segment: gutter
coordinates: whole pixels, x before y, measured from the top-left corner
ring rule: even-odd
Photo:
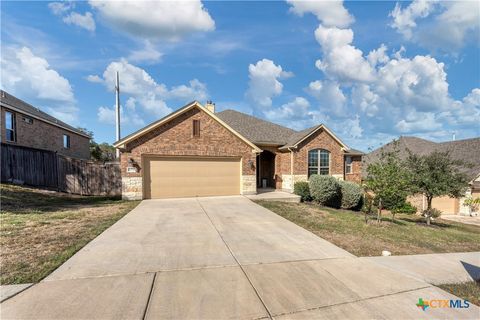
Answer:
[[[72,129],[66,127],[59,124],[45,119],[38,116],[32,114],[24,110],[18,108],[7,103],[3,101],[2,102],[2,106],[6,108],[10,109],[14,111],[28,116],[36,119],[43,122],[50,124],[68,131],[87,138],[89,139],[93,138],[88,135]]]

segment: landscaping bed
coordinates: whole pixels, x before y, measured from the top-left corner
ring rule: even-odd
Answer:
[[[304,228],[344,249],[357,256],[380,256],[383,250],[388,250],[394,255],[480,251],[480,227],[453,222],[435,218],[431,226],[426,226],[425,219],[417,215],[396,214],[396,222],[391,222],[391,216],[383,215],[380,225],[372,218],[366,225],[363,213],[359,212],[320,206],[314,203],[294,203],[258,201],[257,203]]]
[[[73,195],[6,184],[1,184],[0,244],[1,276],[0,281],[1,285],[38,282],[49,274],[94,238],[117,221],[137,205],[139,201],[123,201],[117,198],[84,196]]]

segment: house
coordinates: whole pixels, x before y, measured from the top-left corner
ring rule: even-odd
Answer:
[[[415,154],[422,155],[426,155],[435,151],[442,152],[449,151],[452,159],[460,160],[470,165],[460,169],[467,175],[470,182],[464,197],[458,198],[451,198],[447,196],[434,198],[432,202],[432,207],[438,209],[444,214],[451,214],[470,215],[469,208],[463,205],[463,201],[468,197],[480,198],[480,138],[476,138],[438,143],[415,137],[402,136],[397,141],[396,146],[398,150],[400,158],[405,159],[408,154],[408,150]],[[366,177],[366,169],[369,164],[378,160],[382,152],[387,152],[393,150],[395,144],[391,142],[379,148],[364,156],[363,165],[363,176]],[[426,198],[422,195],[418,195],[407,198],[420,211],[426,210]]]
[[[205,107],[194,101],[161,119],[125,137],[113,144],[121,151],[122,190],[123,199],[140,199],[195,196],[256,194],[258,188],[273,188],[292,192],[295,181],[306,180],[310,174],[323,174],[346,180],[360,182],[362,152],[350,148],[323,124],[301,131],[297,131],[232,110],[215,113],[215,105],[209,102]]]
[[[90,155],[89,146],[90,136],[83,132],[67,124],[31,105],[0,89],[1,123],[1,143],[47,150],[54,151],[65,156],[82,159],[89,159]]]

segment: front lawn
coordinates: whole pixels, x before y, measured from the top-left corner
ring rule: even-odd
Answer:
[[[449,284],[439,285],[440,288],[448,292],[472,303],[480,307],[480,281],[470,281],[466,282],[457,284]]]
[[[0,189],[1,193],[0,238],[1,284],[15,284],[37,282],[44,278],[89,242],[135,207],[139,201],[124,201],[109,197],[89,197],[72,195],[6,184],[2,184]]]
[[[263,201],[258,201],[257,203],[304,228],[357,256],[380,256],[383,250],[388,250],[394,255],[458,252],[480,251],[480,227],[438,219],[434,221],[430,227],[426,226],[422,217],[415,215],[407,215],[397,214],[395,223],[391,222],[391,215],[384,215],[381,224],[377,225],[376,221],[372,220],[365,224],[364,215],[359,212],[322,207],[312,203],[294,203]]]

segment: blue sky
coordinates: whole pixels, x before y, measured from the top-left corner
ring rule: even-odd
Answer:
[[[480,136],[480,6],[478,2],[343,2],[339,1],[317,2],[270,1],[252,2],[189,1],[184,3],[150,2],[8,2],[1,1],[2,88],[70,123],[93,131],[97,142],[113,142],[115,133],[113,118],[113,82],[115,70],[120,72],[122,96],[122,130],[125,135],[175,110],[191,100],[214,100],[218,110],[231,108],[297,129],[324,123],[352,147],[366,151],[401,135],[414,135],[437,141],[450,140],[454,131],[458,139]]]

